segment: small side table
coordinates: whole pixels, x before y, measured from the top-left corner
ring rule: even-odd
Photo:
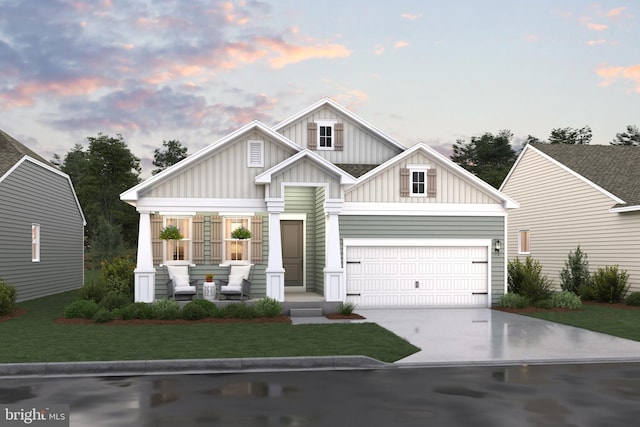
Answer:
[[[203,287],[203,298],[210,301],[214,302],[216,295],[216,289],[215,282],[204,282]]]

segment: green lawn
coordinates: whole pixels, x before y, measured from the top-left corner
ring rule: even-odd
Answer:
[[[54,319],[62,316],[64,306],[76,299],[75,291],[17,304],[18,308],[23,308],[29,311],[25,315],[0,323],[0,363],[119,360],[139,360],[311,356],[348,355],[363,355],[387,362],[393,362],[414,353],[419,349],[387,330],[373,323],[298,325],[276,323],[203,323],[183,325],[111,325],[107,324],[67,325],[54,323]]]
[[[640,310],[626,309],[596,305],[591,305],[585,304],[581,310],[566,312],[545,312],[529,313],[526,315],[542,319],[595,331],[633,340],[640,341]]]

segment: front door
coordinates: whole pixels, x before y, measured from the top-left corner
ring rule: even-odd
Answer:
[[[303,261],[304,257],[303,236],[303,220],[281,220],[281,233],[282,251],[283,267],[285,270],[285,285],[286,289],[291,290],[298,289],[302,290],[304,285],[303,277],[304,273]]]

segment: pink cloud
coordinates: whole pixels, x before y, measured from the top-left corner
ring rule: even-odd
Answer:
[[[404,41],[400,40],[402,41],[397,41],[394,46],[397,49],[403,48],[409,46],[409,43],[406,41]]]
[[[382,45],[379,44],[374,46],[374,54],[377,55],[381,55],[383,54],[385,49],[383,45]]]
[[[589,29],[600,32],[605,30],[609,27],[605,24],[600,24],[589,22],[586,25]]]
[[[412,20],[412,21],[420,19],[423,16],[420,14],[414,14],[405,13],[401,14],[401,17],[408,20]]]
[[[349,90],[345,92],[334,97],[335,100],[342,105],[351,110],[351,109],[355,110],[359,106],[365,103],[369,100],[369,96],[364,92],[357,89]]]
[[[538,42],[540,38],[538,35],[534,34],[528,34],[524,36],[525,41],[533,43],[534,42]]]
[[[621,16],[626,9],[626,7],[620,7],[618,8],[612,9],[607,12],[606,16],[609,17],[617,17]]]
[[[593,46],[606,43],[606,40],[602,39],[598,39],[600,40],[593,40],[587,41],[587,45],[592,46]]]
[[[279,69],[291,64],[300,62],[311,59],[326,58],[337,58],[348,57],[351,53],[344,45],[337,44],[311,41],[311,45],[305,46],[291,44],[278,39],[259,36],[256,39],[257,44],[263,48],[266,48],[270,53],[268,61],[272,68]],[[270,54],[275,52],[276,56]]]
[[[619,66],[615,67],[599,67],[594,71],[604,80],[598,85],[606,87],[620,80],[625,81],[630,81],[635,86],[634,91],[640,93],[640,64],[624,67]]]

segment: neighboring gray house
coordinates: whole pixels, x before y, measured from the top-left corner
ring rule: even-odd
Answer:
[[[17,288],[17,301],[23,301],[82,287],[84,274],[84,217],[73,188],[70,178],[31,150],[0,130],[0,222],[3,228],[3,241],[0,247],[0,278]]]
[[[192,278],[203,280],[206,272],[225,279],[232,264],[252,264],[252,298],[267,296],[280,300],[299,299],[352,302],[360,306],[491,306],[506,290],[506,252],[499,245],[505,240],[507,211],[518,204],[422,143],[407,149],[391,137],[328,98],[324,99],[271,128],[256,120],[120,195],[121,199],[136,207],[141,216],[135,290],[135,300],[148,302],[165,297],[166,267],[170,264],[189,264]],[[177,225],[185,237],[180,242],[159,240],[159,231],[168,224]],[[252,231],[251,241],[235,241],[230,237],[233,230],[242,226]]]
[[[618,264],[620,268],[628,271],[632,290],[640,292],[640,167],[640,147],[628,146],[548,144],[535,143],[525,146],[501,187],[501,191],[520,202],[520,208],[510,214],[508,226],[508,259],[530,255],[542,264],[544,272],[559,285],[561,271],[570,251],[574,251],[578,245],[587,254],[591,271],[607,265],[612,266]]]

